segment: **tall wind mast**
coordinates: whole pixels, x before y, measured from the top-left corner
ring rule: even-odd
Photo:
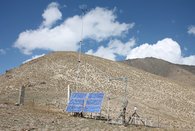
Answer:
[[[87,6],[86,5],[82,5],[78,7],[80,8],[82,13],[81,16],[81,23],[82,21],[81,26],[81,39],[79,43],[79,49],[78,58],[78,62],[77,77],[76,84],[77,86],[79,75],[80,75],[80,71],[81,57],[82,50],[83,36],[83,32],[84,28],[83,30],[84,23],[83,20],[84,22],[83,18],[87,11]]]
[[[86,5],[82,5],[78,8],[80,8],[82,13],[81,16],[81,22],[82,20],[81,27],[81,39],[79,43],[80,44],[79,51],[79,59],[78,60],[80,64],[81,57],[80,59],[82,50],[83,36],[83,29],[84,23],[83,16],[86,14],[87,10],[87,6]]]

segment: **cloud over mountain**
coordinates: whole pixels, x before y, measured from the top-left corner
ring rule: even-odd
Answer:
[[[103,46],[98,47],[97,51],[90,50],[85,53],[87,54],[93,55],[108,59],[112,60],[116,60],[117,55],[119,55],[126,56],[131,50],[131,49],[135,44],[135,39],[133,38],[128,41],[124,43],[121,41],[117,39],[112,40],[107,44],[109,45],[105,47]]]
[[[59,11],[59,7],[57,3],[51,3],[47,8],[42,15],[44,19],[39,29],[30,29],[20,33],[13,47],[19,48],[24,54],[31,54],[33,50],[37,49],[41,49],[54,51],[58,51],[62,50],[67,51],[74,51],[78,50],[79,46],[79,42],[81,41],[81,35],[82,19],[84,22],[84,28],[83,39],[92,39],[100,42],[107,39],[111,37],[121,36],[125,34],[128,30],[134,26],[134,23],[119,23],[116,19],[117,17],[113,10],[109,10],[105,8],[96,7],[87,13],[82,17],[77,15],[70,17],[66,19],[60,24],[54,27],[50,28],[57,20],[61,19],[61,12]]]
[[[55,2],[51,2],[47,7],[42,14],[43,20],[40,25],[37,29],[29,29],[20,33],[17,39],[14,44],[14,47],[20,49],[22,53],[27,54],[32,54],[33,50],[39,49],[53,51],[77,51],[79,48],[79,42],[83,39],[91,39],[98,43],[98,47],[96,44],[96,49],[85,49],[89,51],[86,51],[85,53],[101,57],[112,60],[116,60],[117,56],[121,56],[126,57],[126,59],[138,58],[153,57],[165,60],[171,62],[179,64],[195,65],[195,55],[183,56],[180,45],[175,41],[171,38],[165,38],[161,40],[154,44],[145,43],[138,46],[136,46],[136,39],[131,36],[126,35],[130,29],[134,27],[135,23],[122,23],[117,20],[116,9],[110,10],[106,8],[97,7],[91,10],[82,16],[76,15],[67,18],[60,23],[55,23],[63,18],[59,8],[59,4]],[[188,34],[195,34],[195,27],[191,25],[188,29]],[[84,30],[81,36],[82,29]],[[83,28],[81,27],[83,22]],[[109,41],[106,44],[105,41]]]
[[[21,63],[23,63],[24,64],[35,59],[39,58],[44,56],[46,54],[42,54],[40,55],[36,55],[31,57],[33,58],[28,59]]]
[[[193,55],[186,57],[182,56],[180,45],[175,41],[170,38],[166,38],[162,40],[161,40],[154,44],[150,44],[146,43],[132,49],[127,56],[126,60],[127,59],[142,58],[149,57],[153,57],[161,59],[174,63],[180,64],[195,65],[195,55]]]

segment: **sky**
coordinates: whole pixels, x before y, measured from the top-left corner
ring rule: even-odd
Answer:
[[[25,0],[0,0],[0,74],[4,74],[6,70],[9,70],[29,61],[45,55],[53,51],[80,51],[80,43],[82,42],[81,51],[83,53],[97,56],[111,60],[119,61],[138,58],[153,57],[165,60],[176,64],[195,65],[195,7],[195,0],[59,0],[55,1],[47,0],[33,0],[29,1]]]

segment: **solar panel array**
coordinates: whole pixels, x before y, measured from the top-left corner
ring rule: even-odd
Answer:
[[[83,93],[73,92],[75,93],[71,93],[71,95],[70,100],[66,109],[67,112],[79,112],[79,113],[83,112],[96,113],[100,113],[101,109],[101,107],[103,100],[104,94],[100,92],[90,93]]]

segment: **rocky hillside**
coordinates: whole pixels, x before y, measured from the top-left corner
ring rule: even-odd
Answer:
[[[97,57],[81,54],[80,67],[78,63],[78,54],[73,52],[54,52],[37,59],[36,59],[24,64],[17,68],[8,71],[4,74],[0,76],[0,102],[3,103],[6,101],[13,103],[17,103],[18,90],[24,84],[26,88],[25,101],[27,105],[33,101],[38,105],[50,105],[54,108],[63,110],[66,106],[67,98],[67,87],[69,84],[72,91],[81,91],[86,92],[103,91],[106,95],[104,101],[102,114],[106,116],[107,97],[111,97],[111,116],[114,120],[121,110],[121,97],[123,99],[125,82],[115,80],[110,82],[108,78],[124,77],[128,77],[127,96],[129,102],[127,110],[128,115],[132,114],[135,105],[138,109],[138,113],[143,117],[148,119],[153,126],[157,126],[159,122],[161,127],[175,127],[183,129],[192,129],[195,125],[194,123],[195,119],[195,88],[179,84],[159,76],[151,74],[122,63],[107,60]],[[161,72],[163,76],[170,70],[168,69]]]
[[[195,87],[195,66],[180,65],[176,64],[170,63],[166,61],[154,58],[142,58],[144,59],[139,58],[137,59],[135,59],[123,61],[123,63],[127,64],[131,66],[145,71],[156,75],[162,76],[179,83],[183,85],[184,84],[186,85]]]

